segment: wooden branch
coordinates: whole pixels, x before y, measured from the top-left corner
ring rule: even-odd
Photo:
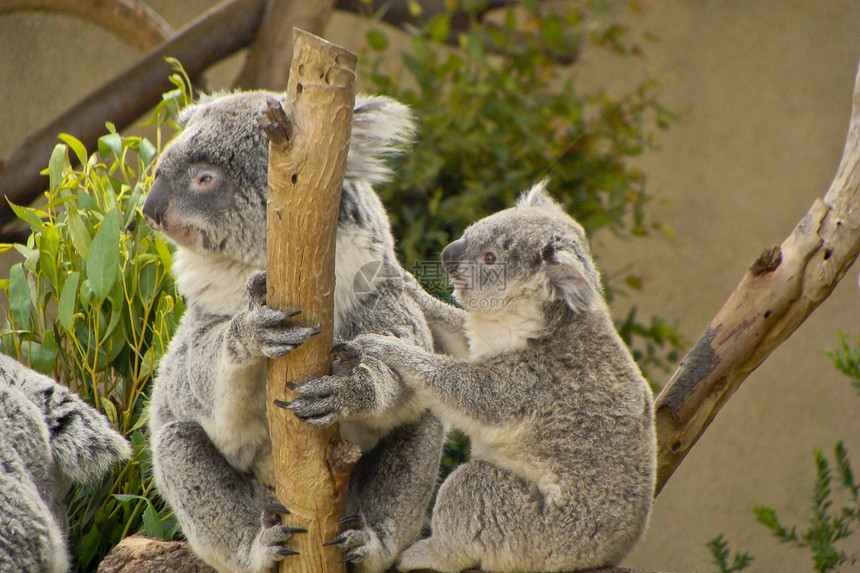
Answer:
[[[264,16],[254,40],[248,49],[245,63],[234,83],[234,87],[241,89],[267,89],[275,91],[282,91],[286,88],[292,57],[292,31],[293,27],[305,30],[314,34],[321,35],[331,16],[334,6],[334,0],[316,0],[312,2],[305,0],[268,0]]]
[[[333,339],[335,239],[354,108],[356,55],[296,28],[294,32],[294,53],[284,107],[288,110],[289,120],[277,101],[270,100],[262,124],[270,138],[268,184],[267,247],[267,304],[275,308],[303,311],[298,318],[309,326],[320,326],[321,332],[281,359],[269,360],[267,384],[267,416],[273,447],[276,492],[280,501],[290,510],[289,523],[309,530],[294,537],[290,547],[301,554],[283,561],[281,571],[324,572],[346,571],[346,565],[338,562],[343,556],[337,547],[322,544],[338,535],[338,522],[345,510],[347,475],[357,459],[356,449],[342,446],[336,425],[324,430],[314,429],[274,403],[296,397],[291,389],[297,383],[329,374]]]
[[[99,565],[98,573],[215,573],[212,569],[196,557],[185,542],[156,540],[140,536],[132,536],[122,540]],[[643,571],[619,567],[610,567],[599,569],[578,572],[580,573],[647,573]],[[463,573],[480,573],[480,570],[472,569]],[[426,569],[424,573],[434,573]]]
[[[141,536],[132,536],[123,539],[120,543],[116,545],[99,565],[97,573],[216,573],[214,569],[207,565],[194,555],[187,543],[183,542],[151,539]]]
[[[112,33],[121,40],[132,44],[142,51],[152,50],[173,35],[173,29],[148,5],[136,0],[0,0],[0,15],[20,11],[36,11],[61,12],[76,16],[99,25]]]
[[[134,66],[102,85],[22,143],[5,161],[5,166],[0,166],[0,192],[12,203],[27,205],[39,197],[44,190],[48,180],[39,173],[47,164],[59,133],[69,133],[81,140],[88,149],[94,149],[100,136],[105,133],[104,122],[111,121],[121,130],[135,121],[160,101],[162,93],[172,88],[168,78],[172,68],[163,60],[166,55],[179,59],[192,79],[199,77],[206,68],[249,44],[262,18],[265,0],[227,0],[197,19],[175,35],[171,40],[149,54]],[[0,200],[0,228],[16,218],[6,201]]]
[[[687,355],[656,401],[656,416],[659,448],[658,493],[724,404],[744,380],[770,353],[793,333],[813,310],[826,299],[857,257],[860,250],[860,110],[860,69],[854,87],[852,116],[842,158],[835,177],[823,199],[817,199],[806,215],[782,244],[766,250],[753,264],[707,329]]]

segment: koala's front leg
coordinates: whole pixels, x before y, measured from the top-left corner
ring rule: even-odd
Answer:
[[[253,273],[247,283],[249,309],[237,314],[217,328],[206,327],[205,331],[201,331],[193,344],[199,347],[199,351],[192,348],[189,354],[202,356],[211,355],[213,348],[219,349],[213,367],[214,390],[212,394],[212,415],[202,422],[208,434],[232,465],[242,471],[249,471],[261,448],[266,448],[269,439],[265,413],[266,359],[285,355],[306,341],[309,337],[319,333],[321,329],[299,326],[291,323],[290,319],[299,313],[273,309],[266,305],[266,272]],[[191,378],[197,374],[190,372]]]
[[[374,358],[381,360],[407,384],[417,392],[421,401],[435,411],[446,424],[461,427],[468,418],[485,423],[497,423],[500,418],[520,417],[523,409],[533,402],[534,397],[530,390],[537,381],[535,364],[530,364],[530,358],[524,354],[513,363],[503,355],[475,361],[459,359],[427,352],[411,344],[395,338],[367,333],[352,340],[350,351],[360,354],[363,360]]]
[[[316,427],[326,427],[339,420],[359,419],[366,424],[379,428],[393,426],[400,420],[392,420],[390,410],[404,401],[406,389],[402,381],[382,360],[369,356],[364,356],[354,347],[346,343],[340,343],[333,346],[332,353],[335,359],[332,368],[332,375],[305,382],[296,387],[297,397],[289,402],[276,401],[277,405],[291,410],[300,419]]]
[[[264,358],[277,358],[285,355],[302,344],[311,336],[320,333],[320,327],[310,328],[289,324],[289,319],[299,314],[301,310],[287,311],[274,309],[266,305],[266,271],[252,273],[247,284],[247,291],[249,299],[249,307],[247,311],[237,314],[230,322],[229,330],[225,339],[226,358],[233,363],[240,363],[248,361],[259,361]]]

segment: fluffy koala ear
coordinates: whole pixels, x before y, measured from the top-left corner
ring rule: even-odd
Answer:
[[[549,180],[545,178],[533,186],[529,191],[522,193],[517,203],[517,207],[535,208],[552,211],[554,210],[564,214],[563,209],[549,194],[546,190]]]
[[[554,294],[562,298],[575,313],[586,312],[596,309],[601,298],[599,282],[593,269],[589,269],[580,258],[566,250],[549,245],[544,251],[543,256],[547,278],[550,286]]]
[[[405,105],[390,98],[382,96],[356,95],[352,130],[345,178],[362,179],[374,184],[387,180],[390,172],[383,159],[387,155],[401,151],[412,142],[415,131],[413,116],[410,109]]]

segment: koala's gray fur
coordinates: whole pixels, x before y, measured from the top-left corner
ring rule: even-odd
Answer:
[[[367,335],[334,349],[341,357],[338,369],[345,370],[357,359],[378,358],[397,372],[444,421],[471,436],[473,460],[457,468],[440,487],[432,518],[432,537],[417,542],[403,553],[399,568],[453,572],[475,566],[487,571],[559,571],[606,566],[618,562],[642,535],[647,522],[655,486],[656,450],[652,393],[612,323],[583,229],[549,198],[541,183],[524,196],[516,206],[477,222],[442,252],[442,261],[455,286],[455,295],[467,310],[464,325],[472,355],[468,361],[435,354],[389,337]]]
[[[73,483],[83,483],[104,475],[114,464],[131,456],[131,446],[101,414],[67,389],[50,378],[27,368],[8,356],[0,355],[0,571],[20,571],[29,573],[66,572],[71,568],[67,546],[68,524],[64,498]]]
[[[261,572],[293,553],[286,544],[295,530],[280,524],[284,508],[272,504],[273,492],[261,483],[272,483],[271,448],[265,414],[266,357],[283,356],[317,332],[312,325],[298,326],[302,317],[265,305],[265,249],[268,140],[255,120],[267,97],[281,97],[267,92],[244,92],[205,98],[182,113],[183,131],[164,149],[143,211],[153,228],[162,230],[177,246],[172,270],[188,304],[184,317],[159,367],[152,398],[150,428],[156,484],[162,496],[170,503],[195,553],[221,571]],[[320,427],[339,419],[342,437],[361,446],[363,454],[350,479],[347,528],[335,542],[361,571],[384,571],[418,535],[437,475],[443,434],[441,424],[383,363],[369,357],[350,386],[304,388],[311,396],[293,405],[299,418]],[[431,335],[412,290],[401,295],[397,285],[408,279],[396,260],[387,216],[371,185],[387,177],[383,156],[404,146],[414,130],[408,109],[390,98],[357,98],[339,218],[336,247],[335,340],[345,341],[365,332],[393,335],[427,350],[432,347]],[[386,278],[354,290],[353,282],[366,264]]]

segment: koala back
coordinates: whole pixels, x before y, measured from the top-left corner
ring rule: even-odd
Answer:
[[[97,411],[48,377],[28,369],[8,356],[0,355],[0,481],[0,571],[20,570],[46,572],[62,572],[70,569],[66,540],[68,528],[64,498],[71,484],[91,480],[105,473],[111,465],[130,456],[131,446]]]

